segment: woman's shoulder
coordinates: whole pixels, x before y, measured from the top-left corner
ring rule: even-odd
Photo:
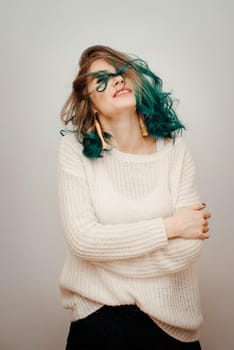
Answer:
[[[173,138],[166,138],[162,139],[164,140],[164,146],[166,146],[170,144],[174,145],[172,146],[182,147],[180,146],[184,147],[186,146],[186,142],[184,136],[180,134],[177,135]]]
[[[59,153],[64,152],[69,151],[67,150],[74,151],[80,153],[82,150],[82,145],[79,140],[78,137],[77,132],[69,131],[67,132],[61,136],[61,138],[59,141]]]
[[[84,156],[82,154],[82,145],[78,139],[77,134],[72,132],[67,132],[67,133],[63,135],[59,141],[58,152],[58,161],[60,166],[71,170],[74,171],[81,166],[82,166]]]
[[[179,159],[183,159],[182,160],[186,159],[186,161],[193,161],[193,153],[191,145],[189,141],[186,136],[188,135],[181,134],[176,135],[176,136],[174,140],[172,139],[165,139],[165,144],[167,141],[167,146],[164,147],[171,147],[168,144],[175,142],[172,148],[172,153],[174,158],[179,161]]]

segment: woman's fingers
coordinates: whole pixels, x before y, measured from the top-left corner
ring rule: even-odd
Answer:
[[[196,210],[200,210],[205,208],[206,206],[206,204],[204,203],[196,203],[198,204],[194,204],[190,206],[187,207],[191,207],[189,208]]]
[[[200,239],[204,240],[202,239],[208,239],[209,237],[210,236],[206,233],[204,233],[200,235]]]
[[[208,230],[209,232],[209,225],[208,220],[211,216],[211,213],[209,211],[205,210],[206,204],[202,203],[196,203],[196,204],[184,207],[177,208],[176,212],[173,216],[175,220],[177,219],[179,220],[174,222],[178,223],[176,230],[176,235],[171,235],[174,237],[181,237],[191,239],[189,238],[202,239],[208,239],[209,237]],[[172,230],[173,233],[173,227]]]
[[[202,228],[202,232],[205,233],[207,233],[209,231],[209,227],[207,226],[203,226]]]
[[[208,221],[204,219],[202,225],[204,226],[208,226],[209,225]]]
[[[199,203],[189,206],[191,209],[197,210],[201,210],[205,208],[206,206],[206,204],[204,203]],[[211,216],[211,212],[207,211],[204,211],[203,214],[203,218],[205,219],[209,219]]]
[[[211,217],[211,213],[209,212],[204,212],[203,215],[204,218],[207,219]]]

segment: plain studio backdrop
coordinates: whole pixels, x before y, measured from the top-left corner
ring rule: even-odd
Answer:
[[[61,108],[71,89],[72,81],[77,71],[79,56],[86,47],[95,44],[105,44],[125,52],[136,54],[146,60],[164,82],[164,88],[180,101],[176,108],[178,115],[188,128],[184,134],[191,147],[197,166],[197,180],[202,199],[207,205],[212,214],[210,222],[210,239],[206,242],[198,264],[204,319],[201,335],[203,350],[234,349],[233,333],[234,311],[233,248],[234,244],[233,213],[233,158],[233,112],[234,108],[233,87],[233,71],[234,55],[233,44],[234,2],[225,0],[132,1],[22,0],[1,0],[1,139],[1,205],[0,304],[0,350],[64,350],[69,324],[69,312],[62,308],[58,286],[59,276],[64,262],[66,245],[64,240],[59,211],[56,174],[58,144],[61,137],[58,131],[63,128],[59,115]]]

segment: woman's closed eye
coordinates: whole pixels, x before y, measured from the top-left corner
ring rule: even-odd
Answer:
[[[105,90],[107,86],[109,78],[110,78],[115,74],[113,73],[108,73],[104,74],[100,74],[96,79],[96,90],[99,92],[101,92]]]

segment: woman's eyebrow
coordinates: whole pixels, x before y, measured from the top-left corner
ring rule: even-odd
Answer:
[[[102,73],[107,74],[115,74],[115,72],[111,72],[106,70],[101,70],[92,72],[89,73],[93,75],[98,74],[104,74]]]

